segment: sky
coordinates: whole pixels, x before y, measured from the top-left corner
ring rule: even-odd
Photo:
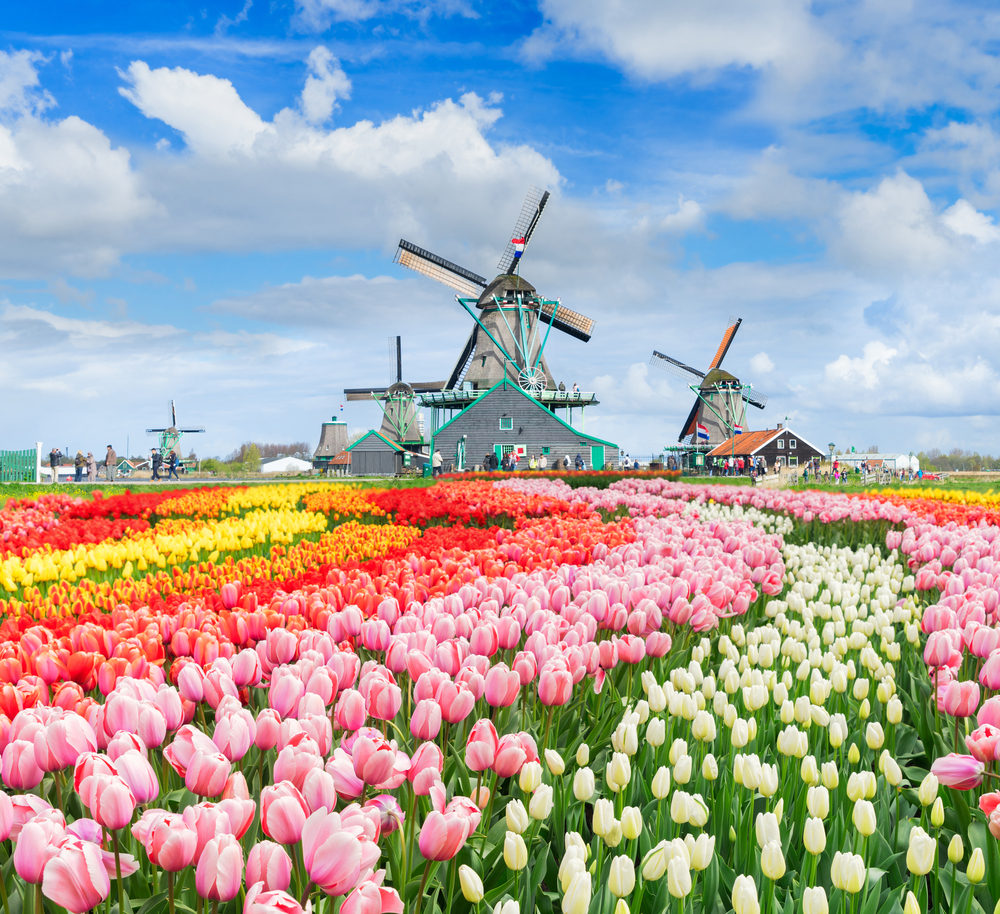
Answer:
[[[731,317],[744,319],[724,366],[769,397],[765,411],[749,410],[750,429],[786,423],[820,449],[878,446],[883,452],[965,448],[1000,454],[1000,225],[1000,8],[985,2],[745,0],[426,0],[138,0],[130,4],[55,0],[42,6],[6,3],[0,34],[0,448],[48,447],[138,453],[155,443],[144,429],[164,425],[174,398],[179,422],[208,430],[186,440],[201,456],[224,455],[245,441],[318,443],[321,423],[336,414],[354,431],[379,426],[376,405],[344,401],[342,389],[389,381],[388,337],[401,334],[405,379],[446,378],[471,328],[451,290],[391,263],[401,236],[483,275],[492,276],[531,184],[553,194],[523,260],[522,273],[544,294],[597,321],[589,343],[553,331],[545,355],[556,379],[599,394],[585,429],[639,455],[675,443],[693,397],[682,381],[649,364],[653,348],[704,369]]]

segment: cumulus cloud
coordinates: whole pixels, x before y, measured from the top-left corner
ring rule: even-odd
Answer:
[[[752,357],[749,362],[751,369],[758,374],[768,374],[772,372],[775,366],[773,361],[766,352],[762,351]]]
[[[301,95],[301,107],[306,120],[312,124],[321,124],[327,121],[337,107],[336,103],[339,98],[350,98],[351,82],[340,66],[339,62],[324,46],[318,46],[309,54],[308,63],[310,71]]]
[[[662,219],[660,225],[661,231],[671,234],[685,234],[692,231],[704,229],[706,214],[700,205],[695,200],[685,200],[682,195],[678,199],[678,208],[676,212],[669,214]]]
[[[859,385],[869,390],[874,389],[879,382],[880,372],[888,368],[891,361],[898,354],[898,350],[887,346],[879,341],[871,341],[865,344],[861,356],[852,358],[844,354],[824,367],[827,381],[834,384],[841,384],[850,389]]]
[[[302,32],[321,33],[326,31],[336,22],[363,23],[374,19],[396,14],[400,14],[412,19],[426,20],[434,15],[447,16],[456,15],[475,19],[477,15],[468,0],[295,0],[296,13],[293,19],[293,27]]]

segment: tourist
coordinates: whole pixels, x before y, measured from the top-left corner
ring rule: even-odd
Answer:
[[[485,472],[492,472],[492,460],[495,455],[488,453],[484,458],[483,464],[483,468]]]
[[[573,393],[577,393],[579,392],[579,388],[577,383],[575,381],[572,386],[572,391]]]
[[[58,468],[63,455],[56,445],[50,450],[49,459],[51,471],[51,483],[54,484],[57,482]]]
[[[534,471],[538,469],[538,463],[534,454],[531,454],[529,460],[529,470]]]
[[[75,482],[78,483],[82,482],[82,477],[83,471],[86,465],[86,458],[83,457],[82,451],[78,451],[74,462],[75,470]]]
[[[154,448],[151,453],[152,480],[160,480],[159,470],[163,460],[162,455],[159,450]]]
[[[88,482],[93,485],[97,480],[97,463],[92,452],[87,452],[87,464]]]
[[[509,463],[511,472],[516,472],[518,468],[519,455],[516,451],[512,451],[510,458],[510,463]]]
[[[168,482],[171,477],[179,481],[177,469],[179,462],[176,452],[172,450],[167,461],[168,473],[167,478]]]
[[[578,453],[575,458],[575,468],[577,472],[583,471],[585,467],[585,462],[581,454]]]
[[[539,458],[538,464],[540,471],[544,472],[547,468],[547,463],[548,463],[546,454],[543,452]]]
[[[106,453],[105,464],[107,482],[112,483],[115,481],[117,464],[117,456],[112,446],[108,444]]]

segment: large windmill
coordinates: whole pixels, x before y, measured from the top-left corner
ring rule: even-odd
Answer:
[[[205,427],[180,428],[177,426],[176,411],[174,401],[170,400],[170,409],[171,427],[147,429],[146,434],[158,434],[158,448],[165,461],[171,451],[175,451],[179,460],[183,459],[179,443],[184,434],[193,433],[205,433]]]
[[[476,391],[483,391],[506,379],[552,407],[582,405],[579,401],[566,403],[567,397],[545,396],[546,391],[557,393],[557,386],[544,357],[544,349],[552,327],[585,342],[591,337],[595,321],[563,306],[560,301],[541,298],[533,285],[520,275],[521,260],[550,196],[549,192],[531,187],[498,267],[500,273],[491,281],[401,238],[394,262],[445,284],[458,292],[457,300],[474,321],[469,337],[447,380],[440,389],[445,396],[432,397],[434,405],[473,399]],[[447,391],[466,391],[466,397],[447,396]]]
[[[715,447],[734,435],[749,431],[746,419],[746,404],[763,410],[768,398],[720,367],[742,322],[742,318],[731,318],[706,373],[655,350],[650,362],[684,379],[695,394],[695,400],[678,437],[679,442]]]

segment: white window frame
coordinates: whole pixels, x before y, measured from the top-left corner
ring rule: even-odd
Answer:
[[[797,449],[797,439],[789,439],[789,448],[792,449]]]
[[[781,450],[784,449],[784,440],[779,438],[776,444],[777,449]]]

